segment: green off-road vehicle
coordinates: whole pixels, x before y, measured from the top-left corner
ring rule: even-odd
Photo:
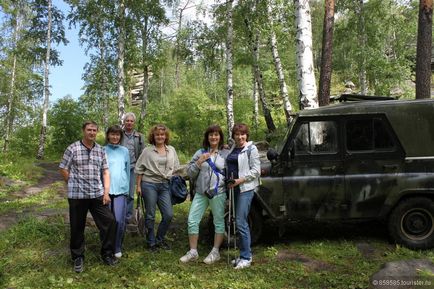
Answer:
[[[294,118],[285,137],[277,150],[269,150],[267,154],[268,161],[262,163],[261,185],[256,193],[252,206],[250,217],[253,242],[261,235],[263,221],[268,219],[280,222],[309,220],[324,221],[344,221],[383,220],[387,222],[390,235],[395,242],[414,249],[434,248],[434,99],[428,100],[378,100],[348,101],[316,109],[300,111]]]

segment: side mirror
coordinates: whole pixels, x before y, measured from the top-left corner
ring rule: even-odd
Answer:
[[[276,162],[279,156],[278,152],[274,149],[269,149],[267,152],[267,159],[272,163]]]

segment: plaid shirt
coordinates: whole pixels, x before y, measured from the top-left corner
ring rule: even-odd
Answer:
[[[103,195],[104,191],[103,192],[102,174],[103,170],[108,169],[107,157],[104,148],[95,143],[92,149],[88,149],[81,141],[77,141],[69,146],[64,153],[62,161],[58,167],[69,171],[68,186],[68,198],[73,199],[90,199],[97,198]]]

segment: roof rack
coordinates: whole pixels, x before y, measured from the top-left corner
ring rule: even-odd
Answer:
[[[378,101],[391,100],[395,100],[395,98],[394,97],[386,96],[373,96],[357,94],[343,94],[339,96],[331,98],[331,100],[336,101],[342,102],[353,101]]]

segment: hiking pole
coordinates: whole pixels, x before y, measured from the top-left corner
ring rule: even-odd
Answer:
[[[236,210],[235,203],[234,192],[234,188],[232,188],[230,193],[232,194],[232,199],[231,197],[232,205],[232,219],[233,233],[234,243],[234,247],[235,251],[237,249],[236,240],[237,239],[236,232]]]
[[[233,188],[229,188],[229,195],[228,212],[227,231],[227,240],[228,244],[227,253],[227,261],[229,265],[230,263],[230,247],[231,237],[230,239],[231,231],[231,220],[232,206]]]

